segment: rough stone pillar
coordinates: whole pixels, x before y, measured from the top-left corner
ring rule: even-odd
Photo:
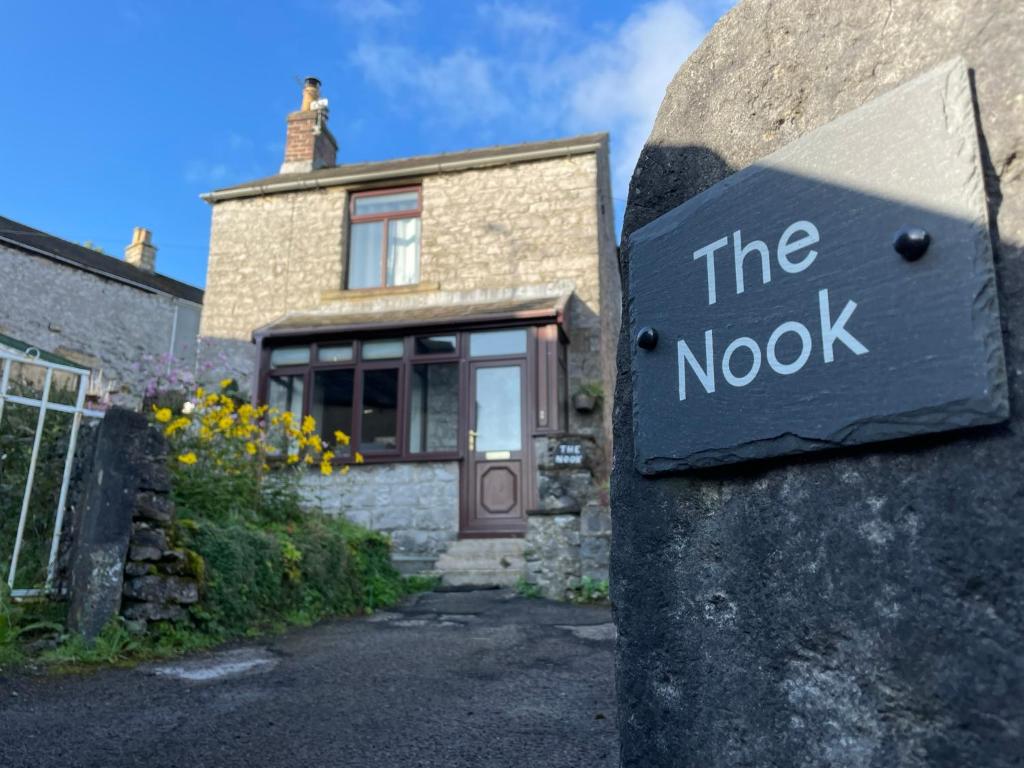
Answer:
[[[1020,160],[1024,145],[1024,18],[1018,0],[793,0],[783,3],[747,0],[726,15],[673,79],[633,178],[623,231],[622,272],[626,297],[631,232],[759,158],[958,54],[972,70],[1001,309],[1011,408],[1009,423],[864,447],[647,479],[634,471],[629,328],[621,334],[614,429],[612,594],[618,628],[618,695],[623,767],[702,766],[998,767],[1024,761],[1024,615],[1022,611],[1024,538],[1024,420],[1024,179]]]
[[[120,609],[125,565],[131,535],[136,496],[141,485],[158,486],[165,491],[169,488],[170,478],[165,467],[156,468],[150,458],[157,454],[162,459],[166,454],[166,447],[160,435],[149,428],[146,416],[119,408],[112,408],[105,416],[98,428],[91,454],[83,459],[88,463],[82,474],[82,498],[77,504],[75,538],[71,545],[68,626],[91,640]]]

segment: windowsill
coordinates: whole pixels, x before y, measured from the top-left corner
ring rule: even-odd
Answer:
[[[381,296],[402,295],[436,291],[440,290],[440,284],[436,282],[430,283],[421,283],[413,285],[335,290],[321,291],[320,299],[321,303],[352,298],[371,298]]]

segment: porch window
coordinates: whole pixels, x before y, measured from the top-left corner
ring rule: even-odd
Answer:
[[[398,447],[399,370],[396,368],[364,370],[362,374],[362,411],[360,443],[361,451],[368,452],[396,451]]]
[[[530,435],[557,432],[563,423],[565,350],[554,325],[534,329],[521,327],[427,332],[362,339],[340,334],[296,344],[294,340],[266,347],[263,351],[261,400],[274,408],[315,417],[322,439],[342,461],[350,461],[358,450],[370,461],[458,459],[466,446],[469,417],[475,412],[480,434],[477,450],[509,450],[508,445],[522,445]],[[520,395],[528,386],[535,416],[523,419]],[[486,404],[468,402],[474,384],[488,394]],[[334,432],[342,431],[352,438],[348,446],[338,445]]]
[[[348,289],[411,285],[419,283],[420,235],[420,188],[354,193],[351,198],[347,282]]]
[[[413,366],[410,386],[409,453],[440,453],[458,451],[459,396],[459,363],[453,363],[419,364]]]

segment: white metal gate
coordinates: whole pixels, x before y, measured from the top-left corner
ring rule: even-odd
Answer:
[[[102,412],[85,408],[90,372],[86,369],[74,367],[49,360],[38,349],[30,348],[22,352],[0,347],[0,435],[3,435],[5,407],[10,421],[10,406],[15,405],[35,409],[35,429],[20,502],[13,505],[20,509],[16,531],[12,542],[9,536],[0,537],[0,555],[11,553],[6,581],[13,598],[20,599],[50,594],[54,589],[57,556],[78,436],[83,417],[102,418]],[[27,588],[15,588],[19,557],[22,551],[44,433],[48,413],[71,414],[70,429],[63,458],[59,493],[53,513],[53,522],[44,585]],[[61,389],[72,402],[53,400],[55,376],[61,380]],[[0,470],[8,457],[0,454]]]

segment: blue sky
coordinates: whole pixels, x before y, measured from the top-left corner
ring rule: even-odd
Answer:
[[[285,115],[299,106],[301,78],[316,75],[330,104],[330,126],[339,143],[338,162],[374,160],[607,130],[612,134],[613,184],[620,218],[630,174],[669,78],[731,3],[727,0],[504,2],[497,0],[294,0],[290,2],[140,2],[136,0],[61,0],[44,3],[1,1],[5,34],[0,56],[3,90],[0,151],[0,214],[77,242],[89,241],[120,257],[135,225],[151,228],[158,248],[158,271],[193,284],[205,283],[210,209],[197,197],[201,192],[277,172],[282,159]]]

